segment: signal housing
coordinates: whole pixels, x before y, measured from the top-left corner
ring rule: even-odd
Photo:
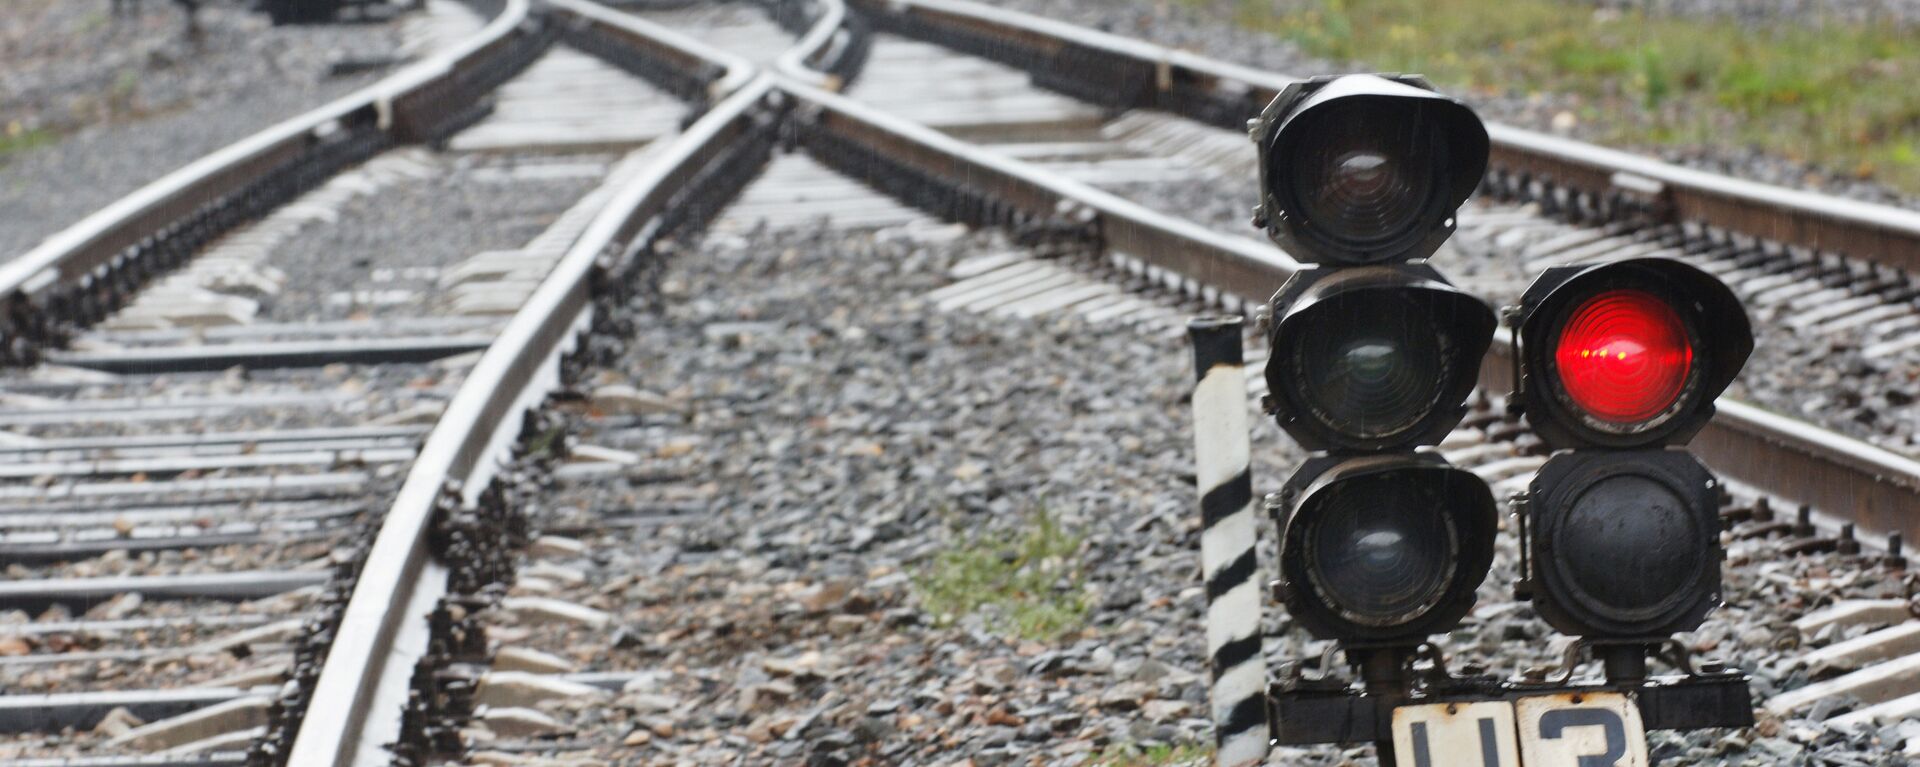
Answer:
[[[1721,601],[1721,554],[1715,480],[1700,463],[1684,450],[1595,451],[1569,451],[1554,456],[1541,468],[1530,488],[1529,545],[1531,549],[1531,582],[1536,610],[1551,625],[1564,634],[1596,638],[1650,637],[1694,630]]]
[[[1752,326],[1737,296],[1719,280],[1691,265],[1663,258],[1642,258],[1590,266],[1550,267],[1529,287],[1522,299],[1523,318],[1518,331],[1519,396],[1532,428],[1554,449],[1589,447],[1619,448],[1658,447],[1685,444],[1713,417],[1715,399],[1731,384],[1753,349]],[[1679,315],[1693,353],[1692,364],[1675,401],[1652,418],[1631,424],[1610,423],[1584,410],[1565,388],[1556,358],[1562,332],[1582,302],[1610,291],[1640,291],[1662,300]]]
[[[1468,106],[1436,92],[1422,77],[1407,75],[1352,75],[1316,78],[1290,84],[1249,126],[1258,151],[1262,199],[1254,220],[1280,246],[1304,262],[1362,264],[1400,262],[1429,257],[1455,230],[1455,211],[1476,189],[1488,161],[1489,137],[1482,123]],[[1327,202],[1350,204],[1328,210]]]
[[[1269,509],[1282,531],[1279,590],[1290,615],[1316,637],[1360,645],[1418,643],[1431,634],[1450,630],[1472,607],[1492,560],[1499,515],[1486,482],[1430,453],[1350,457],[1320,456],[1308,460],[1287,482],[1280,505]],[[1357,540],[1337,541],[1347,547],[1321,551],[1329,525],[1338,526],[1344,521],[1367,525],[1369,537],[1390,536],[1363,552],[1350,551]],[[1375,585],[1396,575],[1413,579],[1395,582],[1403,588],[1397,599],[1388,593],[1385,605],[1354,605],[1355,590],[1337,584]],[[1365,510],[1366,519],[1342,519],[1341,511]],[[1416,535],[1436,531],[1438,536]]]
[[[1497,322],[1490,306],[1448,284],[1440,274],[1424,264],[1385,267],[1313,268],[1297,272],[1274,296],[1266,375],[1275,417],[1283,429],[1306,449],[1358,452],[1398,449],[1437,444],[1464,417],[1466,405]],[[1376,362],[1417,369],[1382,369],[1381,375],[1402,373],[1400,380],[1365,381],[1366,371],[1347,370],[1347,359],[1370,350],[1393,356]],[[1380,398],[1396,393],[1388,385],[1416,386],[1429,381],[1433,384],[1422,394],[1383,403]],[[1343,342],[1344,348],[1315,348],[1316,344]],[[1329,393],[1344,393],[1345,400],[1329,402]],[[1392,407],[1397,413],[1379,414],[1381,407]]]
[[[1496,323],[1488,305],[1454,288],[1423,261],[1452,231],[1455,210],[1478,185],[1488,151],[1486,131],[1470,108],[1438,94],[1418,77],[1356,75],[1297,83],[1278,96],[1249,127],[1260,154],[1262,201],[1255,223],[1301,260],[1318,265],[1295,274],[1272,298],[1267,410],[1302,447],[1324,453],[1308,460],[1289,483],[1289,502],[1271,509],[1281,530],[1282,588],[1290,613],[1316,635],[1337,640],[1360,656],[1386,658],[1406,654],[1432,634],[1450,630],[1470,607],[1490,565],[1496,516],[1485,481],[1414,449],[1435,444],[1460,420]]]

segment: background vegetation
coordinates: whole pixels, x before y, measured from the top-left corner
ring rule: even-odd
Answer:
[[[1491,96],[1557,93],[1574,97],[1575,107],[1554,120],[1586,127],[1594,139],[1607,143],[1696,147],[1743,143],[1791,160],[1813,163],[1837,173],[1874,178],[1907,193],[1920,193],[1920,29],[1791,18],[1771,22],[1663,17],[1636,10],[1601,9],[1573,0],[1188,0],[1229,5],[1238,23],[1296,42],[1311,54],[1341,62],[1363,63],[1377,70],[1425,73],[1439,85]]]
[[[1027,639],[1054,640],[1081,629],[1090,611],[1078,558],[1082,537],[1066,529],[1043,508],[1034,512],[1018,529],[981,532],[955,530],[956,544],[939,554],[915,579],[916,591],[924,609],[947,623],[975,613],[983,614],[991,627]]]

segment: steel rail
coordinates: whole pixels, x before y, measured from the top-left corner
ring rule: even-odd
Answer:
[[[846,19],[846,7],[843,0],[819,0],[820,16],[801,39],[776,59],[775,69],[789,79],[829,91],[839,91],[844,84],[841,77],[824,71],[828,61],[840,55],[853,44],[853,31],[844,27]]]
[[[431,556],[427,540],[436,504],[450,483],[471,498],[521,416],[557,377],[558,357],[593,318],[593,279],[604,257],[658,231],[669,208],[687,195],[698,174],[765,117],[755,106],[792,101],[799,141],[817,153],[832,154],[856,147],[888,165],[869,172],[901,171],[950,190],[949,200],[981,203],[980,216],[1004,224],[1066,221],[1106,251],[1139,261],[1158,276],[1172,275],[1187,293],[1228,304],[1259,304],[1300,265],[1271,244],[1210,230],[867,107],[797,78],[761,74],[739,87],[697,121],[604,209],[483,355],[427,439],[379,533],[315,688],[289,764],[299,767],[344,767],[360,745],[371,693],[386,675],[410,671],[387,662],[405,616],[398,610],[420,586]],[[1716,433],[1735,434],[1747,455],[1756,455],[1755,440],[1799,456],[1831,491],[1858,493],[1867,482],[1909,507],[1920,492],[1920,469],[1912,462],[1798,422],[1723,400],[1720,416],[1701,439],[1710,449]],[[583,0],[547,0],[551,7],[575,20],[624,30],[623,39],[653,56],[674,48],[727,71],[716,51],[639,20],[617,24]],[[1507,364],[1499,343],[1483,369],[1483,380],[1495,383]],[[1775,490],[1775,468],[1762,464],[1757,485]],[[698,62],[680,59],[675,66],[698,68]],[[1850,447],[1835,450],[1836,438]]]
[[[359,740],[370,715],[370,697],[385,675],[411,673],[411,666],[393,667],[388,658],[404,621],[412,618],[399,609],[411,601],[431,558],[428,539],[437,500],[450,482],[471,496],[505,436],[518,431],[521,414],[538,404],[541,387],[556,384],[559,355],[591,320],[593,279],[602,254],[622,249],[682,193],[690,180],[759,119],[755,109],[774,88],[770,75],[754,77],[692,125],[602,210],[483,354],[427,438],[384,521],[350,598],[295,741],[288,767],[346,767],[362,745]]]
[[[1064,216],[1084,220],[1106,250],[1191,280],[1196,293],[1210,287],[1256,304],[1265,300],[1279,284],[1301,267],[1297,261],[1270,244],[1214,231],[1185,219],[1162,213],[1083,183],[1047,173],[1027,164],[878,110],[847,97],[788,80],[781,88],[798,99],[802,144],[823,136],[838,140],[838,144],[862,146],[878,156],[954,186],[968,188],[1014,208],[1028,222]]]
[[[388,77],[310,111],[278,123],[205,156],[146,185],[52,235],[18,258],[0,265],[0,295],[37,294],[54,285],[89,274],[131,246],[153,236],[168,225],[274,171],[323,136],[356,121],[372,122],[384,130],[391,128],[396,111],[403,112],[409,100],[450,79],[508,42],[529,18],[529,0],[508,0],[501,13],[478,33],[450,49],[421,60]]]
[[[1844,253],[1895,266],[1920,266],[1920,213],[1726,178],[1612,150],[1493,124],[1496,163],[1531,157],[1527,172],[1546,174],[1579,188],[1631,187],[1644,193],[1646,179],[1654,182],[1681,216],[1718,228],[1803,247],[1833,249],[1844,243],[1859,246]],[[1057,83],[1062,74],[1088,73],[1145,89],[1124,98],[1134,105],[1167,108],[1193,118],[1222,122],[1226,114],[1250,115],[1293,79],[1105,33],[961,0],[847,0],[855,11],[875,15],[879,28],[910,32],[936,29],[973,51],[1018,66],[1049,66],[1048,72],[1033,71],[1037,81]],[[1716,403],[1717,415],[1690,447],[1727,477],[1859,524],[1863,530],[1920,536],[1920,461],[1814,425],[1724,397]],[[1221,260],[1214,247],[1186,248],[1175,238],[1159,240],[1152,262],[1258,304],[1285,278],[1277,271],[1245,270],[1245,260]],[[1022,163],[995,158],[929,131],[900,131],[917,134],[922,150],[944,152],[977,180],[991,179]],[[1504,391],[1511,383],[1510,346],[1503,331],[1482,367],[1482,387]],[[1042,186],[1038,172],[1026,174],[1027,186]],[[1247,239],[1240,247],[1279,250]],[[896,139],[891,146],[906,155],[913,151]],[[1008,194],[1021,195],[1021,184],[1009,184]],[[1078,193],[1052,200],[1083,199]]]
[[[664,66],[677,77],[707,81],[704,87],[708,101],[719,101],[754,79],[758,73],[758,67],[748,60],[656,23],[583,0],[541,0],[545,12],[576,29],[588,29],[600,32],[618,44],[630,48],[648,61]],[[716,76],[709,73],[716,70],[722,73]]]
[[[543,11],[575,31],[590,30],[644,58],[650,75],[684,82],[705,80],[704,94],[719,102],[695,121],[604,207],[488,347],[429,434],[382,523],[315,684],[288,763],[289,767],[346,767],[371,744],[362,742],[371,716],[398,716],[399,711],[374,711],[377,692],[414,668],[392,658],[407,623],[424,624],[425,616],[408,614],[417,593],[432,593],[430,535],[436,510],[451,487],[469,503],[477,496],[525,414],[539,404],[539,396],[559,382],[559,359],[580,332],[591,328],[595,282],[608,277],[608,257],[627,253],[663,227],[670,207],[684,204],[697,175],[763,121],[760,108],[775,92],[774,78],[745,61],[661,26],[577,0],[544,0]]]
[[[1678,220],[1816,252],[1835,253],[1907,270],[1920,270],[1920,212],[1791,189],[1704,172],[1621,151],[1506,125],[1490,124],[1490,172],[1507,175],[1521,185],[1540,181],[1587,198],[1585,204],[1602,208],[1621,196],[1661,206]],[[1092,92],[1117,106],[1158,108],[1218,125],[1239,127],[1296,78],[1218,61],[1191,53],[966,0],[847,0],[852,9],[874,20],[880,28],[921,37],[935,36],[967,45],[970,52],[1029,70],[1039,82],[1079,95]]]

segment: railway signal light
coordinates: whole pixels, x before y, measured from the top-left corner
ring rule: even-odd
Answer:
[[[1471,110],[1412,77],[1360,75],[1298,82],[1282,93],[1250,127],[1260,158],[1262,202],[1255,219],[1281,247],[1314,266],[1297,272],[1272,298],[1267,369],[1268,410],[1287,433],[1308,450],[1324,451],[1295,473],[1274,512],[1281,531],[1280,593],[1294,619],[1316,635],[1354,646],[1389,644],[1404,652],[1453,627],[1470,608],[1491,563],[1498,513],[1484,481],[1416,448],[1434,445],[1460,421],[1497,322],[1489,306],[1452,286],[1424,261],[1452,231],[1455,210],[1475,188],[1487,162],[1487,132]]]
[[[1289,744],[1373,740],[1389,755],[1392,741],[1377,725],[1413,693],[1406,672],[1429,637],[1451,631],[1472,608],[1493,561],[1499,516],[1490,488],[1477,475],[1450,465],[1430,449],[1460,422],[1498,322],[1491,307],[1451,285],[1425,261],[1454,230],[1456,210],[1477,186],[1487,164],[1488,134],[1473,112],[1414,77],[1361,75],[1310,80],[1290,86],[1249,126],[1259,154],[1262,200],[1254,220],[1280,246],[1311,266],[1297,271],[1271,299],[1266,409],[1297,443],[1314,453],[1267,505],[1280,531],[1279,577],[1273,590],[1294,621],[1317,637],[1337,641],[1364,683],[1364,693],[1346,685],[1293,687],[1299,679],[1285,681],[1273,697],[1275,738]]]
[[[1402,262],[1431,256],[1454,230],[1454,212],[1476,189],[1488,161],[1489,137],[1479,118],[1466,105],[1437,93],[1423,79],[1412,76],[1357,75],[1295,82],[1282,92],[1254,124],[1262,191],[1255,223],[1297,258],[1317,263],[1363,264]]]
[[[1473,607],[1475,592],[1491,564],[1498,521],[1494,501],[1485,482],[1428,454],[1351,457],[1321,456],[1310,460],[1289,482],[1281,497],[1291,499],[1282,534],[1282,598],[1293,618],[1318,637],[1369,643],[1420,643],[1430,634],[1450,629]]]
[[[1716,481],[1682,446],[1712,418],[1714,399],[1727,388],[1753,349],[1752,329],[1736,295],[1718,280],[1692,266],[1666,259],[1634,259],[1600,265],[1556,267],[1545,272],[1522,297],[1518,326],[1518,397],[1536,433],[1558,451],[1537,473],[1525,505],[1528,561],[1522,587],[1544,619],[1563,633],[1597,640],[1655,640],[1697,628],[1721,597],[1721,556]]]
[[[1516,312],[1515,398],[1555,454],[1540,470],[1519,513],[1524,590],[1550,625],[1580,638],[1607,665],[1605,685],[1503,680],[1474,670],[1455,677],[1428,640],[1459,625],[1491,568],[1500,519],[1491,490],[1476,474],[1451,466],[1432,449],[1461,421],[1497,324],[1489,306],[1454,287],[1426,262],[1454,230],[1456,210],[1480,182],[1489,150],[1487,132],[1468,108],[1410,77],[1357,76],[1314,80],[1289,86],[1249,127],[1258,151],[1263,196],[1254,223],[1304,263],[1272,297],[1265,408],[1311,456],[1266,505],[1281,533],[1275,594],[1297,626],[1338,645],[1358,674],[1357,686],[1324,669],[1319,680],[1294,670],[1270,688],[1270,723],[1274,741],[1288,745],[1373,740],[1387,765],[1401,742],[1414,763],[1450,763],[1525,750],[1529,763],[1568,727],[1604,724],[1604,744],[1585,739],[1581,764],[1618,752],[1646,755],[1640,729],[1736,726],[1752,722],[1745,676],[1715,671],[1647,682],[1647,661],[1677,632],[1691,630],[1720,600],[1718,490],[1710,473],[1680,447],[1711,418],[1714,399],[1729,385],[1752,350],[1751,329],[1735,295],[1709,275],[1676,262],[1648,259],[1549,270],[1529,289]],[[1509,713],[1462,722],[1465,710]]]
[[[1529,505],[1533,590],[1536,609],[1549,624],[1566,634],[1602,638],[1652,637],[1693,630],[1719,602],[1721,585],[1719,523],[1713,477],[1686,451],[1649,450],[1645,451],[1574,451],[1552,458],[1538,473]]]
[[[1303,270],[1274,296],[1267,379],[1281,427],[1306,449],[1351,452],[1398,449],[1435,444],[1460,421],[1497,322],[1487,305],[1446,283],[1438,273],[1423,265]]]
[[[1676,261],[1648,257],[1592,266],[1551,267],[1523,295],[1519,331],[1520,399],[1534,429],[1553,448],[1634,448],[1684,444],[1712,418],[1714,401],[1734,379],[1754,347],[1751,326],[1738,298],[1724,284],[1701,270]]]

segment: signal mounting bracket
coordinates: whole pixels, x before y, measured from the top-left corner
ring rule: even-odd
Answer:
[[[1749,727],[1754,721],[1747,675],[1737,671],[1655,676],[1636,684],[1591,683],[1581,684],[1545,684],[1491,680],[1485,677],[1449,676],[1431,695],[1391,696],[1370,693],[1351,685],[1337,690],[1322,679],[1300,685],[1286,678],[1269,686],[1270,735],[1279,745],[1294,746],[1392,741],[1392,708],[1401,705],[1514,701],[1537,696],[1614,692],[1626,694],[1636,702],[1647,730],[1682,730]]]

